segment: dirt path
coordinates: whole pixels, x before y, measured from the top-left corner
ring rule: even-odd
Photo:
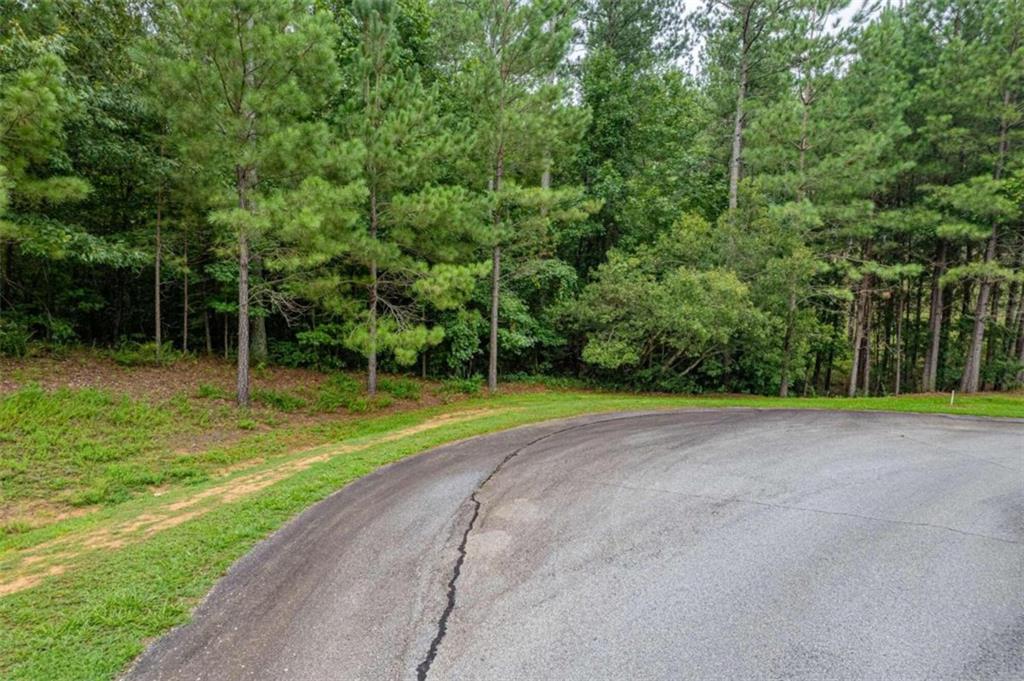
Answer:
[[[16,552],[13,564],[0,575],[0,597],[35,586],[48,577],[65,573],[84,555],[97,551],[117,550],[129,544],[142,542],[160,532],[180,525],[223,506],[246,498],[316,464],[335,457],[365,450],[373,446],[395,441],[420,433],[494,413],[494,409],[477,409],[442,415],[411,426],[356,443],[317,448],[285,457],[271,468],[247,473],[235,467],[222,482],[181,498],[176,495],[165,503],[147,507],[145,512],[130,520],[121,520],[87,530],[69,533],[57,538]]]

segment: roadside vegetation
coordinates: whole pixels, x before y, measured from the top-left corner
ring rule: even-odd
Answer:
[[[349,482],[385,464],[442,443],[541,420],[605,411],[727,407],[879,410],[1024,417],[1024,393],[988,393],[957,397],[935,394],[880,398],[781,398],[730,395],[686,396],[601,392],[564,379],[543,384],[524,375],[495,397],[480,393],[480,380],[426,381],[406,376],[381,376],[379,396],[370,399],[361,383],[348,374],[264,369],[256,380],[253,408],[239,413],[229,392],[231,366],[180,358],[173,366],[124,368],[108,357],[80,351],[60,360],[24,360],[3,365],[9,379],[0,393],[0,519],[0,679],[113,679],[151,638],[184,621],[193,606],[235,559],[295,514]]]

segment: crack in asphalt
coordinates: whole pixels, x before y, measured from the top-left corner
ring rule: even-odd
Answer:
[[[505,456],[484,480],[478,485],[469,498],[474,507],[472,515],[463,535],[457,551],[458,555],[448,585],[446,606],[438,621],[437,630],[425,658],[417,667],[417,681],[425,681],[447,631],[447,623],[456,605],[457,582],[466,557],[468,538],[474,527],[479,516],[482,505],[477,495],[504,466],[524,450],[548,438],[584,426],[580,424],[564,428],[547,434],[522,445]]]
[[[448,584],[446,606],[437,623],[437,630],[425,657],[416,668],[418,681],[425,681],[447,631],[448,621],[456,605],[457,585],[467,553],[467,546],[470,533],[474,529],[482,507],[478,495],[482,490],[501,470],[508,463],[525,450],[543,441],[567,432],[611,422],[649,417],[666,416],[672,412],[654,412],[650,413],[614,417],[565,427],[539,437],[522,445],[506,455],[470,495],[469,500],[473,505],[473,512],[464,532],[457,551],[457,557]],[[730,419],[724,418],[706,425],[716,425]]]

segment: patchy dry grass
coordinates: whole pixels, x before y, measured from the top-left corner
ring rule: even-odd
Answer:
[[[389,377],[382,380],[382,395],[371,401],[357,377],[287,369],[261,369],[253,387],[254,408],[239,413],[232,402],[230,365],[215,360],[183,358],[173,366],[146,366],[127,369],[101,355],[79,352],[66,359],[3,360],[0,372],[0,534],[18,534],[74,513],[119,504],[151,489],[183,484],[198,484],[242,461],[288,445],[292,449],[325,441],[318,424],[330,431],[341,421],[371,412],[389,413],[451,401],[451,395],[439,395],[439,386],[414,379]]]

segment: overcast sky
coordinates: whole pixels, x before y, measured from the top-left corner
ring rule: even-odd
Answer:
[[[851,0],[850,5],[837,14],[840,21],[840,25],[845,25],[850,23],[855,15],[863,6],[876,4],[878,0]],[[703,9],[707,4],[706,0],[682,0],[685,12],[688,14],[694,11]],[[698,57],[700,49],[699,39],[696,44],[692,46],[691,58],[686,66],[690,69],[695,69],[699,61]],[[881,4],[887,4],[893,0],[881,0]]]
[[[868,0],[852,0],[849,7],[842,11],[839,15],[844,22],[848,22],[862,5],[868,2]],[[706,4],[706,0],[683,0],[683,4],[687,12],[689,12],[702,7]]]

